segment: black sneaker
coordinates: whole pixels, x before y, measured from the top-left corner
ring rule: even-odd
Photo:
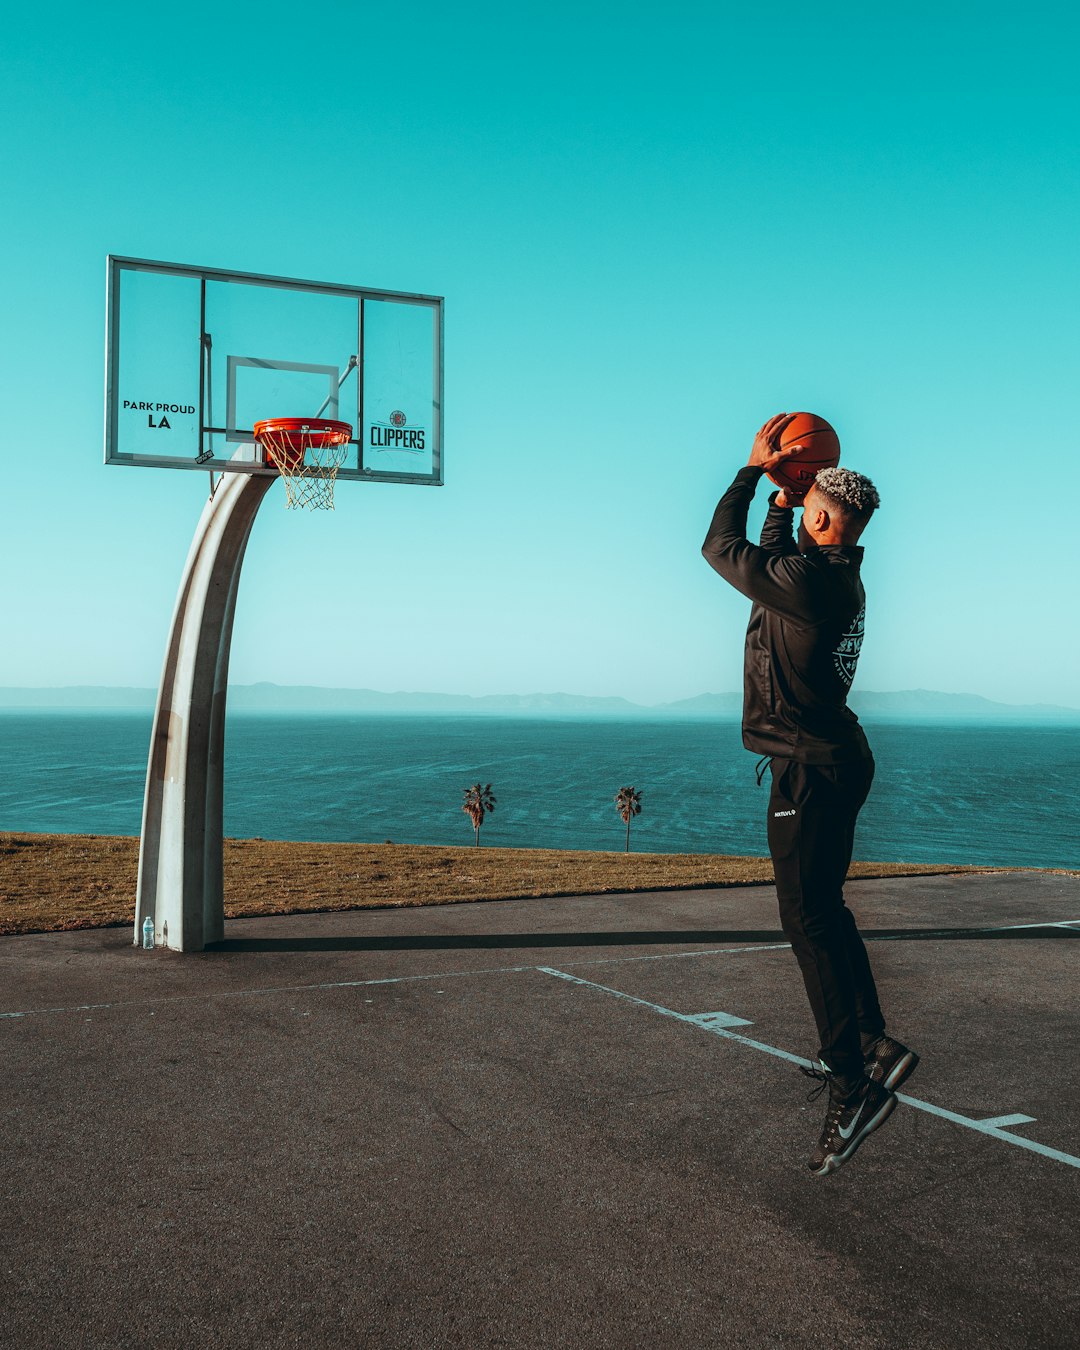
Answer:
[[[866,1076],[890,1091],[895,1091],[914,1071],[921,1058],[902,1044],[886,1035],[882,1036],[864,1051]]]
[[[808,1165],[813,1176],[826,1176],[837,1170],[849,1160],[864,1139],[886,1121],[897,1105],[896,1096],[880,1084],[866,1078],[852,1091],[844,1096],[831,1072],[799,1066],[803,1073],[820,1081],[820,1086],[809,1094],[808,1100],[815,1098],[828,1085],[830,1092],[830,1103],[818,1145]]]

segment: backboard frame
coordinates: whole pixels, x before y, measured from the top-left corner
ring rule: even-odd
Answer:
[[[207,422],[209,343],[206,325],[206,287],[213,283],[228,283],[345,298],[357,302],[356,350],[339,379],[342,386],[355,367],[357,376],[356,458],[357,468],[343,466],[338,472],[338,480],[442,486],[443,480],[444,398],[444,297],[174,263],[109,254],[107,261],[105,420],[105,464],[270,475],[277,471],[264,460],[249,429],[235,427],[234,377],[239,368],[254,367],[307,372],[314,378],[327,378],[329,396],[319,413],[312,409],[311,415],[338,417],[332,367],[254,357],[247,353],[229,353],[226,425],[217,427]],[[120,369],[121,284],[125,274],[142,272],[196,280],[200,283],[199,375],[197,453],[188,457],[124,451],[120,421]],[[430,474],[380,470],[365,453],[364,434],[365,371],[364,358],[365,306],[367,301],[426,307],[432,315],[431,419]],[[237,442],[252,445],[252,459],[234,458]],[[264,416],[276,416],[284,410],[267,408]]]

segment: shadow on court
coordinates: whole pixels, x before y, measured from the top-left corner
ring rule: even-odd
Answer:
[[[623,947],[658,947],[684,944],[755,943],[784,943],[785,936],[780,928],[769,930],[685,930],[621,932],[536,933],[532,934],[492,933],[454,936],[439,934],[407,936],[307,936],[227,939],[208,948],[220,952],[265,952],[474,950],[552,948]],[[1080,930],[1040,925],[1030,928],[998,931],[984,928],[930,929],[860,929],[866,940],[1006,941],[1080,938]]]
[[[924,1057],[890,1120],[834,1178],[811,1179],[805,1164],[824,1115],[795,1064],[816,1047],[809,1011],[767,887],[582,897],[236,920],[217,949],[190,955],[138,951],[121,929],[7,938],[0,942],[0,1046],[4,1071],[3,1344],[30,1350],[58,1345],[476,1347],[848,1347],[1075,1346],[1080,1252],[1080,1057],[1076,1057],[1080,877],[1000,873],[855,881],[847,893],[868,944],[890,1029]]]

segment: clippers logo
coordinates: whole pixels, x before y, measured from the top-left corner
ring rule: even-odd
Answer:
[[[370,444],[374,449],[403,451],[419,453],[425,450],[425,430],[421,428],[407,428],[407,416],[402,410],[393,410],[385,422],[374,422],[370,429]]]
[[[850,688],[855,674],[857,663],[864,637],[865,619],[865,605],[853,621],[850,628],[845,632],[833,654],[835,669],[845,685]]]

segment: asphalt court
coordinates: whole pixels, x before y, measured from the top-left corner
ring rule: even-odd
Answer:
[[[1040,872],[852,882],[847,894],[869,946],[889,1027],[924,1057],[899,1110],[835,1178],[810,1179],[804,1165],[825,1112],[794,1065],[814,1050],[813,1026],[769,887],[521,901],[233,921],[220,949],[196,955],[135,951],[125,930],[19,937],[0,943],[0,1031],[7,1095],[2,1223],[8,1236],[1,1343],[115,1345],[320,1345],[1075,1345],[1080,1306],[1073,1276],[1080,1253],[1080,1101],[1075,994],[1080,931],[1080,877]]]

